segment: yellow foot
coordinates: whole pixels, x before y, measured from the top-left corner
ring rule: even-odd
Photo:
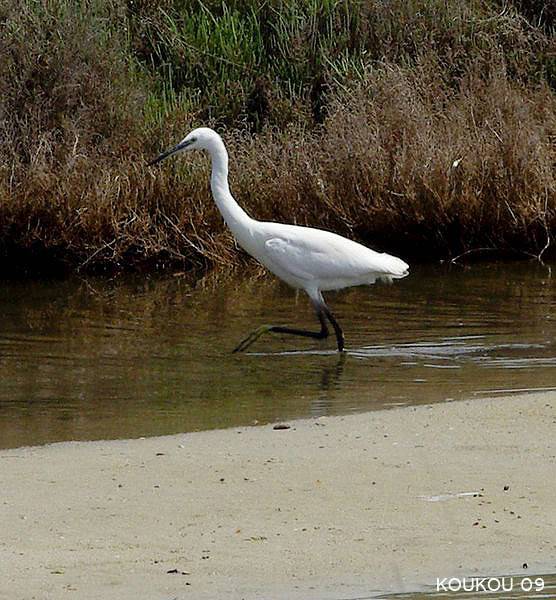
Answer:
[[[241,352],[245,350],[260,337],[264,334],[268,332],[272,329],[272,325],[263,325],[258,328],[243,340],[239,343],[233,351],[233,353]]]

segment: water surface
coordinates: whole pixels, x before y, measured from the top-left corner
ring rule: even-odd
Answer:
[[[471,267],[414,267],[409,277],[394,284],[357,288],[328,294],[329,304],[345,330],[348,353],[337,354],[333,337],[324,342],[299,338],[270,336],[261,339],[245,354],[230,354],[235,345],[258,324],[272,323],[319,329],[307,299],[273,279],[243,275],[219,280],[215,275],[195,283],[181,276],[0,283],[0,448],[65,440],[148,436],[316,415],[339,414],[396,406],[526,391],[556,389],[555,332],[556,286],[548,268],[534,263],[507,263]]]

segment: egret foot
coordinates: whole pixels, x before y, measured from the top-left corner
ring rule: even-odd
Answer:
[[[260,327],[243,340],[233,351],[233,353],[243,351],[264,334],[268,332],[301,336],[316,339],[325,339],[330,334],[323,314],[319,312],[318,316],[321,323],[321,330],[317,332],[281,326],[265,325]],[[338,347],[339,351],[343,351],[343,336],[341,340],[338,337]],[[335,325],[335,332],[337,326],[340,333],[339,326]]]
[[[263,325],[258,328],[250,334],[236,346],[232,352],[233,353],[241,352],[245,350],[260,337],[266,333],[272,330],[273,326],[269,325]]]
[[[313,301],[317,316],[321,325],[321,329],[317,332],[287,327],[281,326],[264,325],[260,327],[243,340],[233,351],[233,353],[244,351],[254,342],[265,333],[270,332],[308,337],[314,339],[326,339],[329,335],[329,331],[326,319],[332,324],[337,342],[338,350],[340,353],[344,352],[344,336],[341,328],[333,315],[325,304],[322,298]]]

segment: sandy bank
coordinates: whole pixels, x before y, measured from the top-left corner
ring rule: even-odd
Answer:
[[[0,597],[12,600],[82,598],[90,600],[260,598],[345,598],[368,595],[377,590],[408,590],[446,576],[521,572],[525,562],[529,572],[556,572],[556,472],[555,421],[556,393],[460,402],[295,422],[290,429],[278,431],[269,426],[196,433],[150,439],[64,444],[1,451]],[[476,491],[456,498],[445,495]]]

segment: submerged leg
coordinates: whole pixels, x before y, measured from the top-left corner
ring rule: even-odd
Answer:
[[[343,352],[344,348],[344,338],[342,330],[335,318],[324,302],[320,292],[317,298],[311,298],[314,307],[321,326],[321,331],[317,332],[280,326],[264,325],[253,332],[238,345],[233,351],[233,353],[244,351],[261,336],[268,332],[288,334],[318,339],[323,339],[329,336],[329,331],[326,320],[327,318],[333,326],[336,337],[339,352]]]
[[[244,351],[261,336],[268,332],[288,334],[312,338],[315,339],[325,339],[329,334],[325,316],[326,314],[322,307],[313,302],[318,317],[321,325],[321,330],[317,332],[281,326],[265,325],[261,326],[244,339],[233,351],[233,353]]]

